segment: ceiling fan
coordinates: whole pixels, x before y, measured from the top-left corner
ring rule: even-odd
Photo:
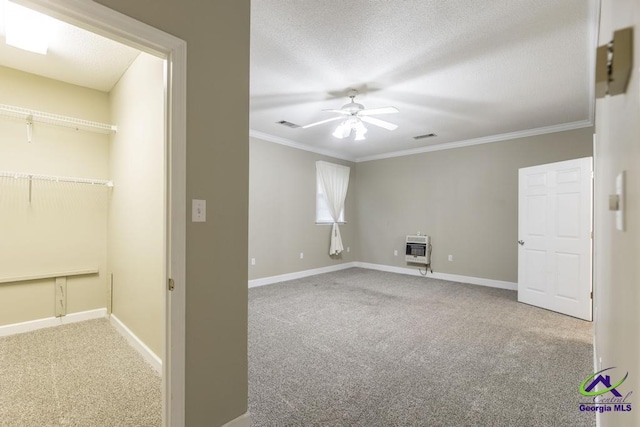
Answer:
[[[355,102],[354,99],[358,94],[358,90],[351,90],[348,94],[351,101],[343,106],[339,109],[326,109],[321,111],[337,113],[339,116],[309,124],[301,127],[304,129],[337,120],[344,120],[335,130],[332,134],[335,137],[341,139],[349,137],[355,131],[355,141],[364,140],[367,129],[363,122],[392,131],[397,129],[397,125],[386,121],[371,117],[371,115],[399,113],[399,111],[395,106],[367,109],[361,104]]]

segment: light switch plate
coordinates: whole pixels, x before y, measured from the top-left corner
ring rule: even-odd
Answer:
[[[618,209],[615,213],[616,221],[616,229],[624,232],[624,214],[625,204],[624,200],[625,184],[625,172],[623,171],[617,175],[616,180],[616,193],[618,196]]]
[[[206,200],[192,199],[192,222],[206,222]]]

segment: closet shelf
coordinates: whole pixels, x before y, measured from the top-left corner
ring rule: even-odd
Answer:
[[[90,121],[82,119],[54,114],[50,113],[27,109],[10,105],[0,104],[0,116],[7,118],[20,119],[35,123],[43,123],[66,127],[75,129],[105,134],[109,134],[116,131],[117,127],[114,125]]]
[[[96,269],[73,270],[62,272],[57,272],[41,274],[34,274],[26,276],[7,277],[1,278],[0,276],[0,284],[6,283],[10,283],[24,281],[28,281],[46,279],[62,277],[66,277],[82,275],[90,275],[99,273],[99,269],[95,268]]]
[[[102,180],[85,178],[69,177],[64,177],[47,175],[24,173],[5,171],[0,171],[0,177],[12,178],[17,179],[37,180],[58,182],[77,183],[83,184],[102,185],[109,187],[113,187],[113,182],[109,180]]]

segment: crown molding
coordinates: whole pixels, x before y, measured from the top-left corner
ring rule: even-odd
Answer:
[[[544,127],[483,137],[455,142],[445,143],[418,148],[356,158],[355,162],[363,162],[375,160],[419,154],[428,152],[452,149],[495,142],[552,133],[578,129],[586,127],[592,126],[593,122],[589,120],[579,121]]]
[[[331,157],[354,162],[355,158],[342,153],[337,152],[314,147],[288,139],[263,132],[251,129],[249,131],[249,136],[271,142],[290,147]]]
[[[256,138],[302,150],[324,155],[331,157],[358,163],[363,162],[398,157],[407,156],[429,152],[445,150],[521,138],[565,131],[578,129],[586,127],[593,126],[593,121],[588,120],[573,122],[526,130],[507,133],[466,140],[439,144],[411,149],[385,153],[357,158],[341,153],[309,146],[309,145],[273,135],[252,129],[250,129],[249,135]]]

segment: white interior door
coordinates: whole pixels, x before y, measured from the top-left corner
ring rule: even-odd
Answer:
[[[518,301],[583,319],[592,320],[591,244],[592,180],[592,157],[519,169],[519,210],[518,225],[519,229],[518,276]]]

